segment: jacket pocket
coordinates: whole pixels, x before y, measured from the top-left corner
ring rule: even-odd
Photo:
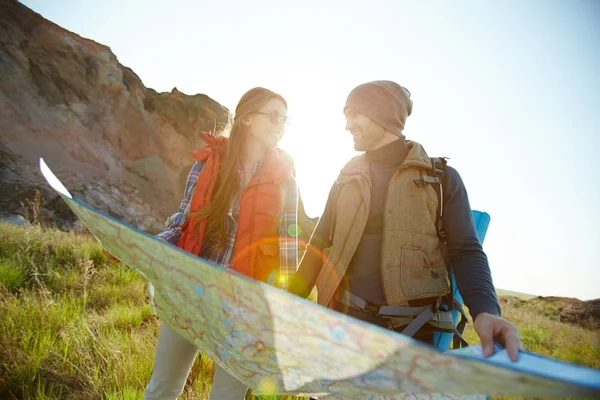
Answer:
[[[256,256],[255,279],[267,283],[277,286],[282,282],[279,282],[280,272],[280,261],[278,244],[275,240],[275,243],[258,243]]]
[[[403,246],[401,258],[401,283],[402,289],[406,297],[413,299],[442,296],[449,292],[449,283],[446,269],[444,265],[437,267],[432,267],[428,258],[424,252],[418,247],[413,247]]]
[[[278,243],[272,244],[274,243],[268,243],[270,244],[264,243],[260,243],[259,246],[260,252],[264,255],[262,256],[273,257],[278,257],[278,251],[277,247]]]
[[[264,184],[258,186],[256,191],[257,201],[255,204],[255,212],[279,217],[283,210],[283,199],[281,193],[280,185],[270,184]]]

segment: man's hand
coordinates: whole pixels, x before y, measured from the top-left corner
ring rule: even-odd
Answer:
[[[491,356],[494,352],[494,341],[499,342],[507,351],[510,359],[514,362],[518,361],[518,350],[523,350],[523,346],[521,340],[519,331],[516,326],[500,317],[487,313],[481,313],[476,318],[474,323],[475,329],[481,340],[482,350],[485,357]]]

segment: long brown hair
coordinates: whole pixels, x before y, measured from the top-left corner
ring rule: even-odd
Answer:
[[[220,166],[211,199],[207,206],[191,214],[191,218],[195,221],[194,230],[198,233],[201,220],[207,220],[203,243],[203,246],[212,243],[216,250],[223,250],[227,238],[226,225],[227,217],[232,199],[240,189],[240,179],[238,171],[238,167],[246,152],[249,131],[249,127],[243,123],[245,118],[261,109],[267,102],[273,98],[279,99],[287,109],[287,103],[281,95],[261,87],[256,87],[246,92],[240,100],[235,110],[235,114],[225,149],[221,156]],[[210,238],[210,242],[206,240]]]

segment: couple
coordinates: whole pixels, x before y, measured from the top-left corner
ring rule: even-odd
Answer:
[[[284,282],[290,292],[306,298],[315,285],[318,290],[318,303],[363,320],[408,334],[433,345],[432,315],[451,290],[446,264],[451,262],[458,286],[470,310],[486,356],[492,355],[494,340],[504,345],[513,361],[522,347],[518,328],[502,318],[487,260],[476,234],[466,190],[460,176],[454,169],[433,163],[420,144],[406,140],[402,133],[412,107],[409,90],[391,81],[374,81],[357,86],[349,95],[343,110],[356,150],[364,152],[346,164],[332,188],[323,214],[311,238],[297,271],[297,242],[292,225],[296,224],[299,199],[292,158],[276,147],[284,132],[287,104],[282,96],[263,88],[254,88],[244,94],[236,108],[229,138],[203,133],[207,147],[191,154],[196,161],[190,172],[180,209],[169,220],[169,228],[157,236],[186,251],[260,281],[275,284]],[[181,394],[198,349],[163,323],[160,331],[152,377],[145,394],[145,399],[175,399]],[[210,400],[243,400],[248,389],[217,365]],[[382,305],[393,311],[410,307],[419,311],[398,319],[381,315]],[[443,178],[435,170],[445,172],[443,190],[439,187]],[[443,205],[443,215],[438,214],[440,200]],[[445,236],[437,235],[442,226]]]

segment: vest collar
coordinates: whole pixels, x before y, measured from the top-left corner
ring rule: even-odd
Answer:
[[[345,183],[351,180],[363,177],[369,178],[369,163],[364,153],[351,159],[342,170],[337,183]],[[429,169],[432,167],[430,159],[423,147],[417,142],[407,140],[406,143],[408,147],[409,151],[404,161],[399,168],[415,167]]]
[[[248,186],[265,183],[273,182],[279,184],[284,184],[289,183],[289,177],[290,173],[293,169],[293,163],[290,157],[285,154],[282,150],[275,148],[269,150],[266,155],[261,167],[257,174],[250,182]],[[220,159],[221,154],[225,151],[228,138],[220,136],[216,136],[207,132],[202,132],[201,136],[208,145],[202,149],[190,152],[190,154],[196,161],[201,162],[206,161],[210,158],[217,157]]]
[[[401,166],[401,168],[408,167],[413,167],[424,168],[428,169],[432,167],[431,161],[429,157],[424,149],[422,145],[417,142],[407,140],[406,142],[409,149],[409,152],[404,162]]]
[[[216,154],[220,155],[226,148],[227,138],[220,136],[215,136],[214,134],[206,132],[201,132],[201,136],[203,140],[207,143],[207,146],[199,150],[193,151],[189,153],[196,161],[200,162],[205,161],[212,156]]]
[[[270,150],[269,150],[258,173],[253,177],[248,186],[267,183],[288,184],[291,171],[293,170],[293,166],[281,155],[281,150],[275,148]]]

